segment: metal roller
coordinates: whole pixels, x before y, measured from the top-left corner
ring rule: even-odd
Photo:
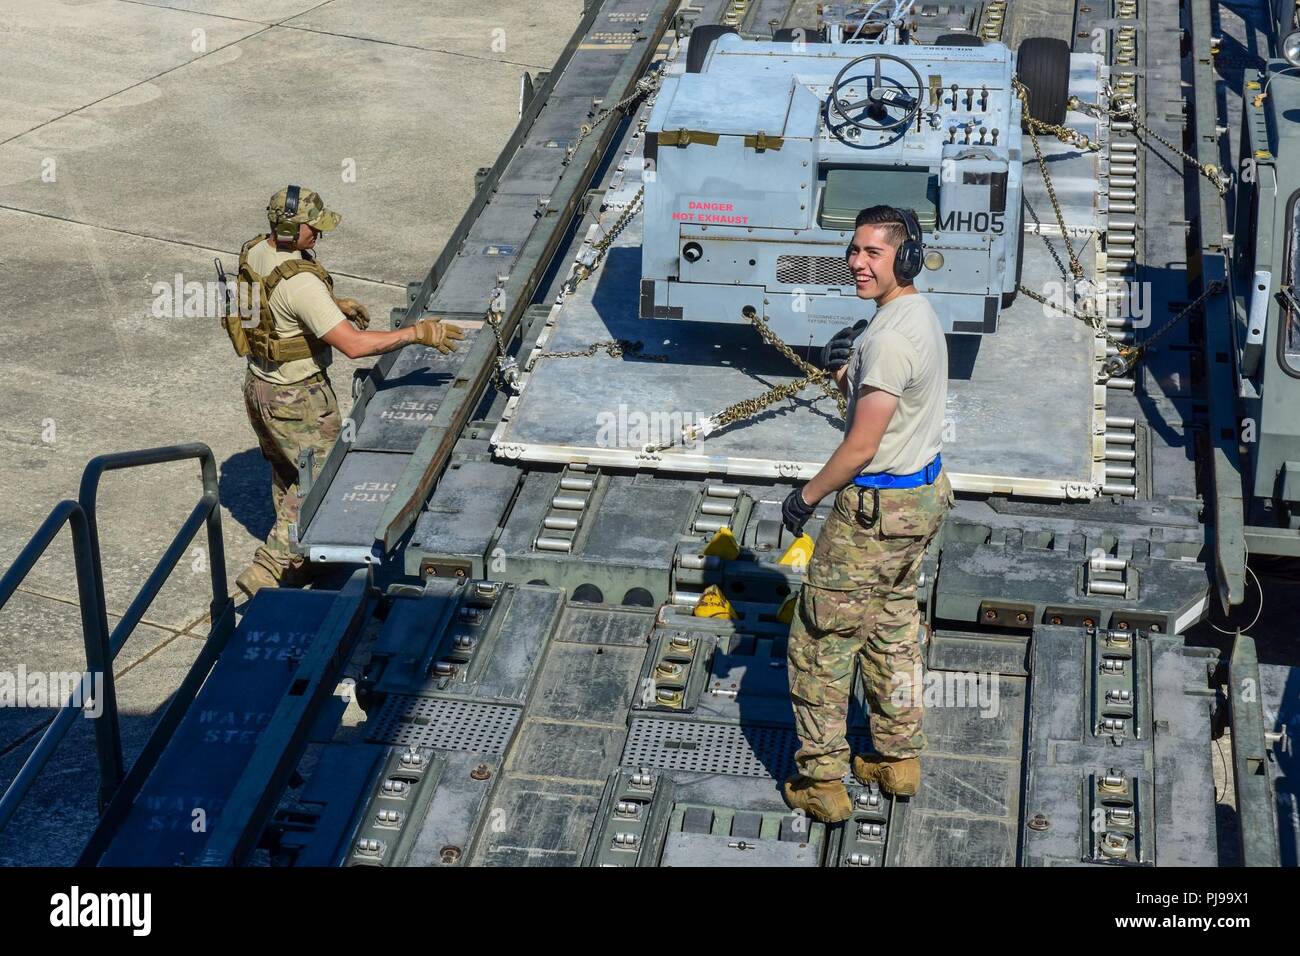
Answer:
[[[706,497],[737,499],[741,493],[741,489],[735,486],[717,485],[706,486],[705,493]]]
[[[1132,390],[1135,385],[1134,380],[1130,378],[1118,378],[1114,377],[1107,380],[1106,385],[1108,388],[1112,388],[1124,390]]]
[[[1135,444],[1136,438],[1134,432],[1114,431],[1107,431],[1104,436],[1106,443],[1118,445],[1128,445]]]
[[[670,597],[670,603],[680,605],[693,607],[698,604],[701,597],[699,593],[686,592],[682,591],[673,591]]]
[[[536,548],[539,550],[555,552],[567,553],[571,552],[572,546],[572,540],[553,536],[539,536],[536,542]]]
[[[708,515],[731,516],[735,511],[735,502],[712,502],[706,501],[701,504],[700,513]]]
[[[1107,463],[1105,467],[1105,474],[1107,478],[1128,479],[1135,479],[1136,475],[1136,467],[1128,466]]]
[[[1088,592],[1091,594],[1104,594],[1122,596],[1127,593],[1127,587],[1123,582],[1100,581],[1090,581],[1088,585]]]
[[[581,511],[585,509],[587,502],[587,498],[579,495],[567,495],[561,494],[553,497],[551,504],[553,508],[560,510]]]
[[[1093,570],[1104,571],[1123,571],[1127,569],[1129,562],[1125,559],[1102,556],[1090,559],[1089,564]]]
[[[567,476],[561,479],[559,486],[561,490],[569,491],[590,492],[594,487],[595,481],[591,478],[586,478],[574,476]]]
[[[1107,483],[1102,486],[1102,494],[1132,497],[1136,497],[1136,489],[1134,485],[1114,484]]]
[[[693,525],[693,530],[700,532],[706,532],[710,533],[715,532],[727,525],[726,521],[719,518],[708,517],[710,518],[697,518]]]
[[[1104,456],[1107,461],[1122,461],[1132,462],[1136,460],[1136,454],[1135,450],[1129,449],[1118,449],[1106,448]]]
[[[1113,213],[1136,213],[1136,204],[1131,202],[1109,202],[1109,211]]]
[[[578,518],[574,517],[554,515],[549,515],[543,519],[543,527],[550,530],[576,531],[578,526]]]
[[[1108,190],[1108,196],[1111,201],[1131,201],[1136,199],[1136,189],[1130,189],[1112,188]]]
[[[709,570],[717,568],[720,564],[720,559],[714,555],[704,555],[688,553],[680,553],[677,559],[678,567],[689,570]]]
[[[1136,427],[1136,418],[1125,416],[1113,416],[1107,415],[1105,418],[1105,425],[1109,428],[1132,429]]]

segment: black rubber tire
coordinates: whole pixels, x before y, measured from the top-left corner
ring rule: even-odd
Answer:
[[[686,65],[686,73],[700,73],[703,67],[705,59],[714,42],[723,35],[739,33],[734,27],[712,24],[696,26],[690,33]]]
[[[780,28],[773,33],[773,42],[788,43],[793,43],[797,38],[796,34],[802,33],[805,43],[825,43],[826,40],[822,31],[808,28]]]
[[[941,35],[936,39],[933,45],[959,47],[982,47],[984,43],[983,39],[976,35],[964,33],[950,33]]]
[[[1015,287],[1010,293],[1004,292],[1001,299],[1001,310],[1008,310],[1016,299],[1022,279],[1024,256],[1025,233],[1022,221],[1017,244],[1017,262],[1015,272]]]
[[[1056,38],[1031,38],[1023,41],[1017,51],[1016,71],[1019,79],[1029,91],[1029,102],[1025,104],[1025,114],[1048,124],[1063,124],[1066,114],[1070,68],[1070,48],[1064,41]]]

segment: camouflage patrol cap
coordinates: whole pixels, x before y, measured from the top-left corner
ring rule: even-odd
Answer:
[[[323,232],[331,231],[341,223],[341,215],[326,208],[322,198],[314,191],[299,187],[289,186],[276,192],[271,198],[267,208],[268,221],[274,230],[278,224],[293,223],[306,223]],[[297,190],[297,198],[296,207],[292,213],[286,215],[290,190]]]

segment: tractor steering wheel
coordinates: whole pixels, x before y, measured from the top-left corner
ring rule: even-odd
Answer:
[[[847,123],[865,131],[886,132],[903,128],[914,119],[921,108],[925,90],[920,75],[911,63],[895,55],[882,53],[870,53],[852,60],[837,75],[829,90],[828,104]],[[867,77],[868,87],[866,97],[850,101],[843,98],[841,94],[851,83],[850,70],[868,61],[875,61],[874,78]],[[915,98],[911,94],[911,87],[892,78],[883,76],[881,66],[885,59],[903,65],[915,80]],[[889,110],[903,110],[902,116],[895,119]],[[856,119],[852,113],[860,114]]]

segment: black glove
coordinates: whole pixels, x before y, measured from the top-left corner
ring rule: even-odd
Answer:
[[[794,535],[797,536],[801,534],[804,526],[814,513],[817,506],[807,504],[803,498],[801,488],[795,488],[786,498],[782,505],[782,516],[784,527]]]
[[[856,339],[868,325],[868,320],[864,319],[853,325],[840,330],[822,349],[820,361],[821,367],[827,371],[833,372],[847,365],[852,355]]]

